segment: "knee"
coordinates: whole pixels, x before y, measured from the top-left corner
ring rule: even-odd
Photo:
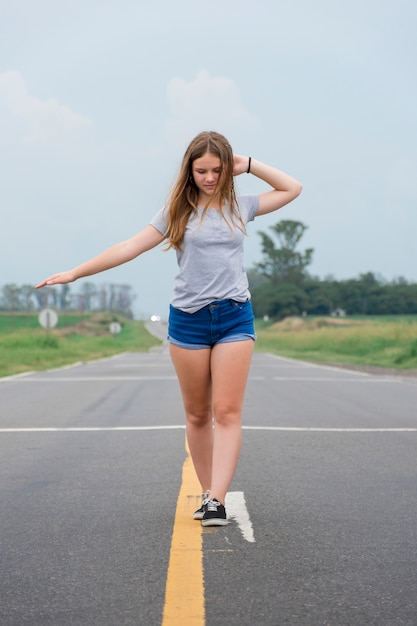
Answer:
[[[227,402],[218,402],[213,408],[213,416],[216,424],[224,426],[228,426],[235,425],[240,422],[241,412],[240,407],[235,406]]]
[[[207,423],[212,421],[212,414],[211,407],[206,408],[195,408],[188,410],[186,415],[187,419],[187,423],[195,427],[203,427],[207,425]]]

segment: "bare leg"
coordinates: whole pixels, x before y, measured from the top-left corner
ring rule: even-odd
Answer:
[[[203,491],[211,490],[210,496],[217,499],[224,504],[226,494],[230,486],[239,458],[241,446],[241,415],[244,395],[254,344],[253,340],[217,344],[213,349],[189,350],[170,344],[170,351],[180,384],[186,416],[186,428],[188,444],[195,469]],[[214,431],[211,425],[214,417]]]
[[[197,350],[185,349],[170,343],[170,353],[178,378],[182,394],[186,417],[186,430],[188,443],[195,470],[203,491],[209,490],[211,485],[213,446],[213,436],[211,398],[210,349],[201,349]]]
[[[214,436],[212,462],[211,491],[210,497],[215,498],[224,504],[226,495],[233,478],[239,458],[241,446],[241,416],[245,389],[255,342],[251,340],[217,344],[211,351],[212,406],[214,421]]]

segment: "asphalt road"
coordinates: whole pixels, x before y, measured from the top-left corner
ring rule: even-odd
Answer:
[[[204,578],[207,625],[396,626],[417,624],[417,385],[414,380],[366,374],[316,366],[255,353],[243,412],[244,442],[240,463],[230,492],[243,493],[254,539],[249,541],[238,518],[222,529],[207,529],[203,534]],[[145,354],[128,354],[75,367],[7,379],[0,382],[0,624],[4,626],[108,626],[161,624],[170,545],[185,453],[182,407],[176,379],[166,350]]]

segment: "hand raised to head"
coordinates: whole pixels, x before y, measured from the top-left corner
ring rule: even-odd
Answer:
[[[234,164],[233,171],[233,175],[235,176],[239,175],[243,173],[247,173],[249,165],[249,157],[247,156],[243,156],[234,154],[233,157]]]

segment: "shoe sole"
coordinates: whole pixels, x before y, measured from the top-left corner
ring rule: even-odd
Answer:
[[[202,526],[206,527],[211,526],[224,526],[228,524],[228,520],[226,519],[218,519],[214,518],[212,519],[206,520],[202,520]]]
[[[204,513],[202,512],[200,513],[194,513],[193,515],[193,519],[196,520],[202,520]]]

